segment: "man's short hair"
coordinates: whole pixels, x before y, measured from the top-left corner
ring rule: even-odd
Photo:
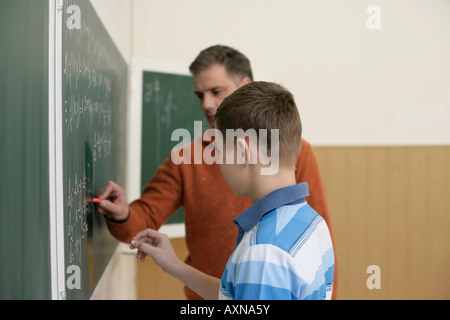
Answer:
[[[280,85],[268,82],[252,82],[241,87],[225,98],[217,110],[215,117],[215,124],[217,129],[221,131],[224,137],[226,136],[226,129],[241,129],[245,131],[249,129],[254,129],[258,133],[260,129],[267,129],[267,134],[268,138],[267,145],[268,147],[272,145],[270,140],[271,134],[271,129],[278,129],[279,137],[279,161],[280,165],[292,166],[296,165],[301,148],[301,142],[302,126],[301,121],[293,95],[286,89]]]
[[[215,64],[220,64],[225,66],[227,72],[230,77],[236,77],[238,82],[247,77],[253,82],[253,76],[249,59],[239,51],[230,47],[221,45],[215,45],[201,51],[194,61],[191,64],[189,68],[190,72],[195,76],[201,72],[209,68]]]

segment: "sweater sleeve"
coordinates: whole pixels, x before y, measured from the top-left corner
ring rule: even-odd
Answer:
[[[107,220],[107,224],[110,231],[114,237],[123,242],[129,243],[134,236],[139,232],[147,228],[158,230],[182,204],[182,194],[183,196],[181,177],[181,165],[175,165],[172,161],[170,155],[161,165],[155,174],[143,189],[141,197],[129,204],[130,215],[126,222],[120,223]]]
[[[318,162],[310,144],[306,141],[302,139],[302,147],[296,170],[296,178],[297,182],[307,182],[310,192],[310,196],[306,198],[309,205],[324,218],[331,232],[331,224],[324,186],[320,172]]]

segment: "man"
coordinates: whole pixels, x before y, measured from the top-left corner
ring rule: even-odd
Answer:
[[[99,205],[99,212],[105,215],[109,230],[118,240],[129,243],[137,233],[147,228],[158,230],[181,205],[185,208],[186,243],[189,251],[186,263],[207,274],[220,278],[230,255],[234,250],[237,232],[232,220],[252,205],[249,198],[236,196],[222,175],[218,164],[214,163],[210,165],[203,163],[199,164],[173,163],[170,154],[145,187],[140,198],[128,205],[123,189],[112,181],[108,182],[103,190],[98,193],[98,197],[104,200]],[[195,91],[204,114],[211,126],[214,127],[214,116],[223,99],[240,87],[254,81],[249,60],[240,52],[230,47],[215,45],[202,51],[190,66],[190,70],[193,75]],[[327,223],[328,228],[332,231],[323,185],[317,161],[309,143],[302,139],[302,150],[297,162],[296,178],[297,182],[308,182],[311,196],[306,198],[308,204],[318,212]],[[192,158],[194,154],[194,144],[201,143],[203,150],[210,144],[199,136],[190,143]],[[185,292],[188,299],[196,299],[201,298],[185,286]],[[336,274],[333,292],[333,298],[336,294]]]

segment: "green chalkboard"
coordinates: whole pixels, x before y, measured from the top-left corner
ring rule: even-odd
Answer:
[[[149,180],[155,173],[159,166],[169,155],[172,148],[180,142],[171,140],[172,133],[175,129],[182,128],[189,130],[191,137],[194,137],[194,121],[203,121],[202,125],[203,131],[210,127],[202,112],[198,99],[194,93],[194,82],[191,76],[175,74],[144,71],[143,76],[142,123],[141,187],[144,187]],[[179,223],[184,221],[184,209],[180,208],[167,223]]]
[[[62,298],[64,291],[68,299],[89,299],[117,246],[117,241],[110,235],[103,217],[96,212],[95,205],[85,202],[110,179],[125,185],[126,145],[126,115],[128,76],[128,67],[101,22],[89,0],[67,0],[59,11],[56,0],[50,12],[49,0],[0,0],[0,104],[1,108],[0,129],[0,299],[41,299]],[[61,291],[60,280],[54,276],[62,260],[68,281],[72,265],[80,269],[77,286],[68,286],[64,278],[65,290]],[[63,244],[54,235],[60,230],[51,221],[56,217],[64,223]],[[62,51],[50,52],[53,36],[61,43]],[[60,16],[62,23],[53,25],[51,11]],[[62,63],[54,68],[56,74],[49,74],[55,63],[51,59],[54,55]],[[62,180],[62,190],[53,190],[54,180]],[[61,101],[54,101],[54,93],[60,90]],[[61,254],[55,247],[64,247],[64,258]],[[60,170],[56,158],[62,156]],[[57,141],[62,141],[58,151]],[[57,118],[58,108],[61,116]]]
[[[50,268],[49,194],[48,181],[49,177],[48,116],[48,0],[43,0],[1,0],[0,6],[0,155],[0,299],[51,299]]]
[[[85,201],[91,197],[111,179],[121,185],[125,185],[126,151],[126,119],[128,67],[101,22],[89,0],[70,0],[64,1],[62,33],[62,89],[63,141],[64,211],[65,245],[65,267],[76,266],[81,270],[81,288],[67,288],[67,299],[85,299],[90,297],[117,245],[117,241],[109,233],[103,216],[97,213],[95,205]]]

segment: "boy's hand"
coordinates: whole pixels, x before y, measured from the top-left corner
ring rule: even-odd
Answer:
[[[138,248],[137,258],[141,261],[144,261],[147,255],[151,256],[155,262],[157,264],[165,271],[169,273],[181,262],[176,255],[172,247],[170,240],[167,235],[151,229],[147,229],[140,232],[134,237],[130,246],[131,249]]]
[[[118,185],[112,181],[108,181],[104,189],[100,190],[97,194],[98,198],[102,199],[98,207],[98,211],[102,214],[106,216],[110,219],[118,221],[123,220],[127,218],[129,213],[129,209],[124,190]]]

